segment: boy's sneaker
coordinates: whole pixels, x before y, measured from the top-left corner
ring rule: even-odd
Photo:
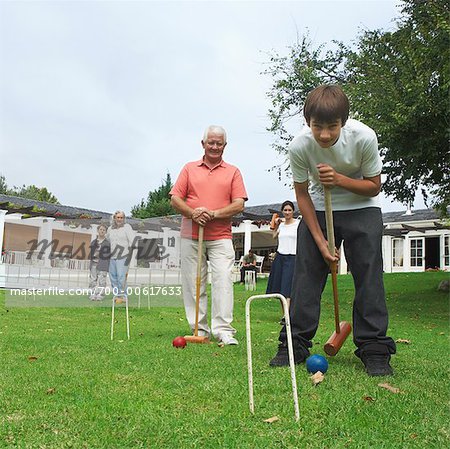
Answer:
[[[269,365],[275,367],[282,367],[289,366],[289,359],[287,343],[285,342],[279,344],[278,351],[274,358],[269,362]],[[294,346],[293,350],[294,354],[294,363],[297,364],[303,363],[306,360],[307,356],[303,350],[299,348]]]
[[[382,376],[393,375],[393,370],[389,363],[390,359],[390,354],[379,353],[368,351],[366,351],[361,353],[361,359],[365,367],[366,371],[369,376]]]

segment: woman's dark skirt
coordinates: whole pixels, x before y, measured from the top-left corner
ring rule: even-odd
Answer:
[[[268,282],[266,293],[280,293],[287,298],[291,298],[291,291],[292,283],[295,267],[295,255],[284,255],[277,252],[271,270]]]

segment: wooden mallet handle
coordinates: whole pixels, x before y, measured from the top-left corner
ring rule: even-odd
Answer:
[[[203,250],[202,249],[203,243],[204,227],[199,225],[198,236],[198,245],[197,262],[196,285],[196,312],[195,323],[194,336],[197,337],[198,335],[199,307],[200,303],[201,275]]]
[[[335,243],[334,228],[332,206],[331,193],[330,188],[324,187],[324,196],[325,206],[326,224],[328,247],[330,254],[334,256],[335,254]],[[339,303],[338,299],[337,278],[337,262],[332,262],[329,264],[332,278],[333,295],[334,303],[335,326],[335,330],[338,335],[341,331],[339,321]]]

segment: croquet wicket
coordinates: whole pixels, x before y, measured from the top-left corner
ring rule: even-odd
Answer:
[[[295,420],[299,421],[299,409],[297,387],[294,358],[292,339],[290,322],[288,306],[286,298],[280,294],[266,294],[264,295],[255,295],[250,297],[246,302],[246,325],[247,347],[248,373],[249,395],[249,404],[251,413],[254,414],[254,403],[253,380],[252,355],[251,336],[251,331],[250,308],[251,302],[255,299],[276,298],[281,301],[283,308],[286,327],[288,350],[292,387],[293,398],[294,402]]]

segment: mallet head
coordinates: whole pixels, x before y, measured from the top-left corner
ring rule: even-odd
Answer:
[[[331,356],[335,356],[341,348],[344,343],[346,339],[351,333],[351,325],[347,322],[343,321],[339,323],[339,332],[335,331],[329,339],[324,346],[324,350],[327,355]]]
[[[190,343],[207,344],[211,342],[207,336],[199,336],[191,335],[187,335],[183,337],[186,341],[186,342]]]

